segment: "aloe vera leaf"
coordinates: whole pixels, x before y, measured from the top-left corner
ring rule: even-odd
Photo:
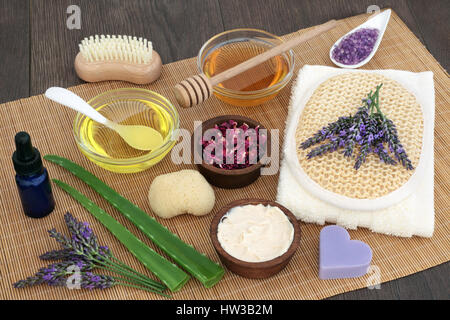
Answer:
[[[173,292],[177,291],[191,278],[185,272],[150,248],[116,220],[93,202],[77,190],[65,183],[56,179],[52,179],[54,183],[66,192],[76,200],[84,207],[110,231],[129,251],[153,273]]]
[[[202,283],[205,287],[210,288],[220,281],[224,274],[224,270],[219,264],[214,262],[204,255],[195,250],[191,245],[185,243],[176,235],[170,232],[167,228],[160,224],[151,216],[134,204],[122,196],[94,175],[80,166],[65,158],[55,155],[45,155],[44,159],[61,166],[79,178],[97,192],[123,214],[160,248],[177,263]]]

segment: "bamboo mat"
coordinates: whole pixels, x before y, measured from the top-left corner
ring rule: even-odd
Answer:
[[[66,232],[62,216],[67,210],[81,220],[90,222],[101,242],[109,246],[118,257],[145,273],[149,273],[101,224],[71,198],[55,186],[54,191],[57,204],[53,213],[44,219],[36,220],[26,217],[22,212],[14,180],[13,166],[10,158],[14,149],[13,139],[16,131],[27,130],[42,154],[58,154],[79,163],[146,211],[151,212],[147,199],[148,186],[157,175],[192,167],[188,165],[174,166],[169,156],[150,170],[136,174],[120,175],[106,171],[94,165],[81,155],[72,136],[73,111],[54,105],[41,95],[0,105],[0,158],[2,170],[0,189],[0,299],[160,299],[159,296],[130,288],[117,287],[101,291],[79,290],[41,286],[23,289],[12,289],[12,283],[31,275],[46,264],[38,259],[39,254],[59,246],[48,237],[47,230],[51,228]],[[365,229],[350,231],[351,238],[366,241],[373,249],[373,264],[379,268],[382,282],[402,277],[448,261],[450,257],[449,226],[450,195],[450,101],[449,76],[394,12],[376,56],[364,68],[371,69],[398,69],[416,72],[429,70],[434,71],[436,94],[435,159],[435,209],[436,213],[435,232],[432,238],[399,238],[373,233]],[[263,280],[251,280],[240,277],[228,271],[222,281],[208,290],[193,278],[180,292],[173,294],[175,299],[318,299],[368,286],[376,276],[370,275],[354,279],[322,280],[318,278],[318,239],[321,226],[301,223],[302,233],[301,245],[287,268],[274,277]],[[209,237],[209,224],[215,212],[230,201],[247,197],[254,197],[275,200],[279,175],[261,177],[253,185],[237,190],[216,190],[217,203],[212,213],[203,217],[182,216],[161,222],[187,242],[216,261],[219,261]],[[179,109],[182,127],[193,131],[193,120],[203,120],[222,114],[240,114],[259,120],[268,128],[279,128],[282,137],[290,96],[290,85],[275,100],[258,107],[244,108],[232,107],[212,98],[202,105],[191,109]],[[342,20],[337,28],[295,49],[297,71],[304,64],[331,65],[328,55],[330,46],[342,35],[364,21],[366,14]],[[51,177],[60,179],[74,186],[96,202],[151,247],[155,247],[137,228],[81,181],[53,164],[45,162]],[[154,90],[175,101],[171,89],[175,83],[197,72],[194,58],[165,65],[160,81],[145,87]],[[84,84],[70,89],[87,99],[106,90],[130,86],[121,82],[106,82],[97,84]],[[294,33],[283,37],[287,39],[298,33]]]

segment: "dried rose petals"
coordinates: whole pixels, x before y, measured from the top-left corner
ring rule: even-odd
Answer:
[[[353,65],[357,64],[367,58],[373,50],[379,35],[379,29],[363,28],[350,34],[343,38],[337,46],[333,49],[332,53],[332,57],[337,61],[343,64],[348,65]]]
[[[240,127],[237,122],[233,120],[229,120],[213,127],[218,130],[217,137],[214,139],[206,140],[202,139],[201,143],[203,148],[203,158],[204,162],[219,168],[227,170],[242,169],[257,163],[258,159],[258,153],[262,153],[265,148],[267,140],[267,136],[263,133],[259,131],[259,126],[252,128],[244,122]],[[216,148],[218,144],[222,144],[222,154],[216,154]],[[249,129],[254,129],[254,134],[247,134]]]

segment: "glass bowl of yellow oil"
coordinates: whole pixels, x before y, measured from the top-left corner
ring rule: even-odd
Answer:
[[[179,115],[175,107],[164,97],[150,90],[134,88],[123,88],[105,92],[87,101],[91,106],[111,121],[124,125],[142,125],[151,127],[160,132],[163,138],[163,143],[154,150],[144,151],[132,148],[114,131],[102,125],[79,113],[75,118],[73,127],[75,139],[80,150],[87,158],[99,166],[110,171],[121,173],[133,173],[145,170],[161,161],[170,151],[177,142],[177,129],[179,129]]]
[[[216,97],[229,104],[237,106],[252,106],[259,105],[274,98],[288,83],[293,75],[295,63],[293,50],[289,50],[283,54],[274,57],[249,70],[242,73],[213,87],[213,92]],[[282,38],[262,30],[244,28],[246,29],[234,29],[219,34],[213,37],[204,44],[200,50],[197,59],[198,70],[210,78],[232,67],[266,51],[283,42]]]

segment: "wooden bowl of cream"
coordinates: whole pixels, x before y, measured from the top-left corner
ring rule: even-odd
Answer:
[[[288,263],[299,246],[301,232],[297,219],[287,208],[273,201],[257,199],[243,199],[234,201],[219,210],[211,222],[210,235],[215,249],[221,261],[230,271],[247,278],[268,278],[281,271]]]

